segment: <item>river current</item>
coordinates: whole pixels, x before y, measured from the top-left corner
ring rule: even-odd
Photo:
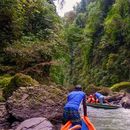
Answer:
[[[101,109],[97,108],[87,107],[87,110],[88,116],[91,121],[94,125],[96,129],[97,130],[130,130],[130,109],[119,108],[117,109]]]

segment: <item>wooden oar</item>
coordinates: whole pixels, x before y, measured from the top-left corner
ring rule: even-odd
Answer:
[[[84,116],[87,116],[87,110],[86,99],[86,95],[85,98],[83,100],[83,104]]]

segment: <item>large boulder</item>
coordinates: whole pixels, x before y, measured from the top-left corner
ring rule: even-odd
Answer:
[[[17,130],[52,130],[55,128],[53,126],[47,119],[42,117],[37,117],[39,118],[34,118],[28,119],[22,122],[16,129]]]
[[[112,96],[107,96],[106,98],[109,102],[118,103],[119,103],[121,99],[125,96],[125,93],[115,93],[117,94],[113,94]]]
[[[126,96],[122,98],[120,102],[121,104],[124,108],[130,108],[130,95],[128,93]]]
[[[130,94],[126,93],[122,92],[124,93],[121,92],[119,93],[117,93],[111,96],[109,96],[105,97],[107,101],[108,101],[114,104],[121,105],[122,105],[122,107],[126,108],[130,108]]]
[[[7,112],[5,107],[5,103],[2,103],[1,101],[0,106],[0,130],[4,127],[6,128],[9,124],[7,121],[8,115],[7,117]]]
[[[35,80],[30,77],[30,76],[22,74],[23,73],[18,73],[12,77],[10,81],[6,87],[4,87],[3,92],[3,96],[6,100],[7,99],[12,95],[13,91],[17,90],[18,88],[22,86],[26,86],[30,85],[34,86],[40,84]]]
[[[111,89],[106,87],[98,86],[93,85],[95,84],[92,84],[88,85],[89,86],[85,89],[85,93],[88,95],[92,94],[96,92],[99,92],[106,96],[109,95],[113,94],[112,93]]]
[[[62,115],[63,111],[63,106],[65,102],[66,98],[66,91],[63,91],[55,86],[38,85],[36,86],[31,86],[21,87],[15,91],[13,93],[11,97],[9,98],[8,99],[6,103],[6,108],[8,112],[11,116],[15,118],[15,120],[22,121],[30,118],[39,117],[44,117],[50,120],[50,121],[61,120]]]

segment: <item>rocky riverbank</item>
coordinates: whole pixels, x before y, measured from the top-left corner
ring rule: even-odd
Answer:
[[[41,86],[37,86],[33,87],[31,86],[25,87],[21,87],[16,91],[13,94],[7,101],[6,103],[0,103],[0,129],[3,130],[22,130],[23,127],[26,127],[26,130],[28,130],[33,127],[33,130],[37,130],[44,127],[44,129],[49,130],[57,130],[59,129],[59,125],[61,121],[63,106],[65,102],[64,97],[65,99],[66,94],[61,90],[57,88],[54,88],[54,86],[49,86],[39,85]],[[128,94],[124,95],[124,93],[119,93],[112,96],[107,96],[108,101],[113,103],[116,104],[121,104],[123,108],[124,107],[126,108],[130,108],[130,104],[129,103],[130,99],[130,95]],[[28,125],[28,121],[29,123],[31,125]]]
[[[1,103],[0,104],[0,130],[21,130],[26,127],[26,130],[30,130],[32,128],[35,130],[43,129],[48,130],[57,130],[59,129],[59,125],[61,122],[62,115],[63,111],[63,107],[65,103],[68,90],[63,87],[53,84],[49,85],[45,85],[41,84],[34,80],[30,77],[22,74],[16,74],[11,80],[7,87],[3,90],[3,95],[6,100],[5,102]],[[113,103],[122,105],[122,107],[126,108],[130,108],[130,95],[126,93],[122,92],[114,93],[107,88],[108,89],[100,88],[101,89],[103,94],[108,94],[107,99],[108,101]],[[92,86],[91,88],[92,92],[94,92],[98,90],[96,89],[92,89]],[[88,89],[87,92],[89,92]]]
[[[107,96],[106,99],[110,102],[117,105],[120,105],[125,108],[130,108],[130,94],[126,93],[122,92],[124,93],[117,93],[112,96]]]
[[[0,130],[8,130],[10,129],[15,130],[21,122],[25,121],[21,127],[20,128],[26,124],[26,119],[28,123],[29,122],[31,122],[32,126],[26,126],[28,129],[32,127],[36,129],[41,128],[41,124],[42,122],[42,126],[46,126],[46,130],[47,130],[49,126],[50,130],[57,130],[61,121],[61,119],[63,111],[63,106],[66,100],[66,97],[67,91],[64,87],[58,86],[53,83],[50,85],[41,84],[35,80],[30,77],[30,76],[19,73],[12,77],[12,78],[8,84],[4,89],[3,87],[3,94],[0,96],[6,100],[6,101],[0,103]]]
[[[64,91],[54,86],[39,85],[37,86],[31,86],[21,87],[14,92],[13,93],[11,97],[9,97],[5,103],[1,103],[0,106],[1,111],[0,114],[0,128],[3,129],[1,128],[10,129],[8,128],[16,129],[19,124],[24,121],[28,119],[39,117],[41,118],[45,118],[47,121],[45,123],[46,126],[47,122],[48,121],[49,121],[54,125],[54,123],[56,127],[58,126],[57,124],[61,121],[63,106],[65,102],[66,97],[66,93],[65,89]],[[54,127],[53,128],[53,129],[57,129]]]
[[[7,112],[5,105],[4,101],[3,103],[2,101],[0,104],[0,129],[4,128],[8,128],[6,127],[9,126],[9,122],[7,120],[8,117],[6,116],[8,115]]]

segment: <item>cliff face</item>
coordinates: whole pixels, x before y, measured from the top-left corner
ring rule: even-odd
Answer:
[[[35,79],[41,82],[49,82],[50,80],[56,82],[60,84],[64,84],[65,74],[66,55],[65,51],[67,50],[64,40],[63,31],[63,24],[61,19],[56,12],[56,8],[52,0],[35,0],[37,1],[29,0],[25,0],[27,1],[21,0],[22,1],[17,0],[11,1],[13,0],[4,0],[0,2],[1,7],[0,12],[0,67],[0,71],[1,75],[10,74],[11,76],[21,72],[22,73],[27,74],[31,76]]]
[[[129,37],[130,17],[130,4],[129,0],[121,1],[123,0],[93,0],[86,4],[86,9],[85,7],[83,11],[82,5],[83,1],[76,7],[76,16],[72,24],[70,22],[68,27],[67,25],[68,33],[67,38],[70,50],[70,55],[71,59],[70,66],[71,66],[70,71],[71,82],[76,83],[80,83],[84,85],[93,83],[98,86],[100,85],[108,87],[116,83],[124,81],[130,81],[130,74],[129,72],[130,68],[129,64],[130,60],[129,45],[130,47],[129,41],[130,41]],[[68,18],[70,17],[68,14]]]
[[[130,15],[129,11],[130,7],[130,3],[128,0],[124,1],[120,0],[116,0],[114,3],[109,6],[108,10],[103,10],[102,8],[102,13],[100,13],[100,15],[104,12],[105,14],[101,20],[101,23],[99,23],[100,27],[98,33],[97,30],[94,37],[93,48],[91,53],[90,64],[90,75],[93,82],[95,79],[95,83],[98,85],[110,86],[116,83],[123,81],[129,81],[130,76],[129,75],[129,69],[130,71],[129,62],[130,55],[129,50],[129,36],[128,38],[129,32],[129,25],[130,27],[129,20]]]

